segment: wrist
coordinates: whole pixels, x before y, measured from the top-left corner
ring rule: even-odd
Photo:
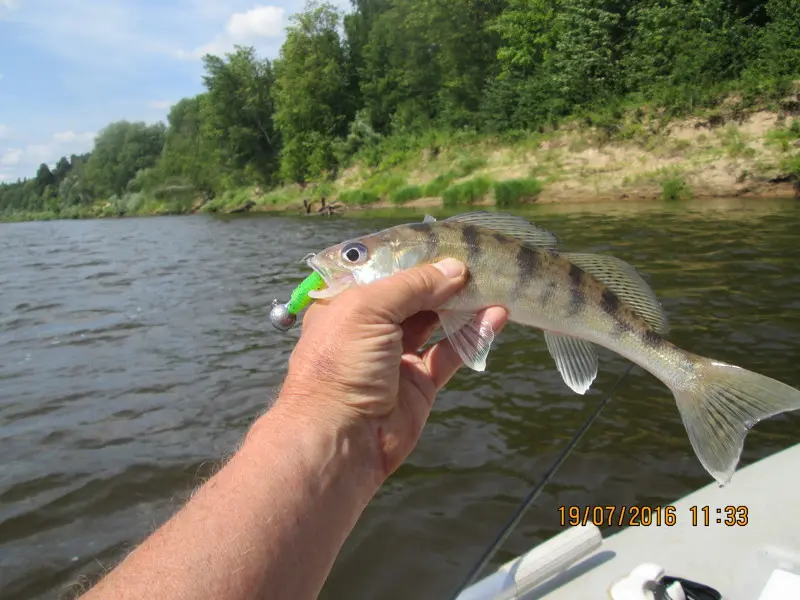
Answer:
[[[321,402],[318,394],[313,398],[297,390],[283,388],[272,408],[255,422],[246,436],[242,451],[252,452],[261,456],[279,450],[280,454],[273,460],[291,460],[299,462],[298,466],[314,484],[322,495],[334,488],[346,488],[352,495],[351,499],[363,508],[369,502],[385,479],[382,458],[376,436],[365,418],[341,404],[333,407],[331,402]]]

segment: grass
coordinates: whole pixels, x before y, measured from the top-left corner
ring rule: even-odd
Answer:
[[[470,180],[452,185],[442,192],[443,204],[446,207],[455,207],[465,205],[469,205],[481,199],[490,191],[492,184],[491,180],[485,177],[477,177]]]
[[[421,187],[417,185],[408,185],[399,188],[394,191],[391,196],[391,201],[395,204],[400,205],[423,196],[423,191]]]
[[[676,174],[665,177],[661,182],[661,193],[660,198],[665,201],[674,201],[687,200],[692,198],[692,192],[690,187],[682,176]]]
[[[452,171],[449,171],[445,173],[437,175],[434,179],[423,186],[422,191],[423,197],[436,197],[441,195],[457,177],[456,173]]]
[[[389,172],[378,172],[367,179],[361,187],[363,191],[373,194],[381,198],[388,198],[397,189],[406,185],[406,178],[400,174]]]
[[[777,147],[782,152],[788,152],[791,148],[796,140],[800,139],[800,119],[793,119],[792,123],[787,127],[777,127],[767,132],[765,139],[765,144]]]
[[[496,182],[494,185],[494,190],[495,202],[497,207],[508,207],[516,205],[527,200],[535,199],[543,189],[542,183],[534,177],[530,177]]]
[[[370,191],[359,189],[355,190],[350,190],[342,192],[337,199],[346,204],[364,205],[378,202],[379,198],[376,194]]]
[[[488,161],[486,157],[478,156],[467,156],[469,157],[464,157],[459,160],[456,166],[456,170],[459,177],[465,177],[470,175],[479,169],[484,167],[487,165]]]
[[[751,158],[755,155],[755,149],[749,147],[745,138],[735,125],[729,124],[725,129],[721,136],[723,145],[728,156],[734,158],[742,157]]]

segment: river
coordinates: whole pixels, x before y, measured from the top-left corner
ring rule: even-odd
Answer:
[[[96,576],[172,514],[233,449],[279,385],[299,330],[281,334],[268,324],[272,298],[284,298],[309,271],[299,260],[307,253],[360,234],[422,217],[409,211],[351,218],[231,217],[202,216],[0,224],[0,597],[9,600],[68,597],[74,585]],[[600,373],[587,396],[574,395],[560,380],[540,333],[510,324],[496,342],[485,374],[462,371],[440,395],[418,447],[370,505],[346,545],[323,592],[322,599],[437,598],[451,592],[628,363],[602,350]],[[564,249],[613,253],[646,273],[671,318],[670,340],[691,351],[743,366],[800,388],[800,204],[793,201],[729,200],[710,202],[531,207],[524,214],[560,235]],[[711,481],[693,453],[670,392],[653,377],[637,368],[626,378],[596,422],[497,556],[494,566],[561,530],[558,506],[593,503],[603,505],[664,504]],[[746,439],[743,465],[800,441],[800,414],[761,422]]]

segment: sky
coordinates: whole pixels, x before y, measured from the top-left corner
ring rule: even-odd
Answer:
[[[206,53],[221,55],[237,44],[255,47],[259,55],[275,59],[283,42],[289,16],[303,9],[304,0],[277,0],[270,4],[238,0],[0,0],[0,183],[33,176],[41,162],[53,166],[61,156],[86,152],[92,148],[94,136],[108,123],[119,120],[154,122],[165,119],[171,104],[202,91],[202,56]],[[349,0],[337,0],[333,3],[345,10],[350,8]]]

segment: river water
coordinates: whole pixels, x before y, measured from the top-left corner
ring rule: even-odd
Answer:
[[[281,382],[298,330],[281,335],[268,322],[271,299],[287,295],[308,272],[300,258],[333,243],[401,222],[421,220],[421,213],[405,212],[354,218],[232,217],[206,216],[0,224],[0,596],[6,600],[70,597],[75,586],[93,579],[174,512],[232,449]],[[321,597],[328,599],[437,598],[450,593],[628,363],[602,350],[600,374],[587,396],[576,396],[561,382],[540,333],[510,324],[495,344],[486,373],[461,372],[440,395],[419,446],[371,504],[341,554]],[[614,253],[647,275],[672,319],[671,340],[688,350],[755,370],[800,388],[800,204],[788,201],[731,201],[676,204],[532,207],[525,214],[562,237],[564,249]],[[669,390],[638,367],[625,379],[602,414],[494,560],[495,565],[561,530],[558,506],[664,504],[711,481],[694,456]],[[800,441],[800,414],[759,424],[746,439],[743,465]]]

